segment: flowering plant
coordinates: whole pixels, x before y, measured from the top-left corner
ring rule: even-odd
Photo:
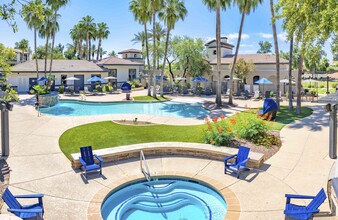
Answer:
[[[230,128],[225,121],[225,116],[221,114],[220,119],[216,116],[212,117],[214,118],[210,122],[208,118],[206,118],[206,122],[207,126],[204,130],[204,137],[205,143],[207,143],[218,146],[224,145],[228,144],[232,140],[234,135]]]

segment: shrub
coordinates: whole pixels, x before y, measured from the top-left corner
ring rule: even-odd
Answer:
[[[49,92],[47,86],[41,85],[34,85],[32,88],[33,92],[34,90],[33,94],[40,95],[49,94]]]
[[[224,119],[224,115],[222,115],[220,121],[218,121],[218,117],[216,115],[211,122],[207,119],[206,118],[207,124],[207,128],[203,130],[204,134],[204,139],[205,143],[206,143],[218,146],[229,144],[233,137],[234,136],[231,130],[227,125],[227,124]]]
[[[60,86],[59,89],[59,93],[62,94],[64,93],[64,86]]]
[[[270,91],[270,97],[274,97],[274,91]]]
[[[337,83],[332,83],[331,86],[331,88],[335,89],[337,85]]]
[[[186,83],[185,85],[187,89],[191,89],[191,84],[190,83]]]
[[[322,84],[318,87],[323,88],[324,88],[326,87]],[[336,87],[331,87],[334,88]]]
[[[256,144],[265,146],[266,147],[272,147],[270,146],[275,145],[279,147],[281,146],[281,142],[278,138],[271,134],[266,133],[265,135],[254,137],[252,140],[252,142]]]

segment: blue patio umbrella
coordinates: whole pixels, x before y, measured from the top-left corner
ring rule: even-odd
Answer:
[[[91,82],[101,82],[105,81],[101,78],[97,76],[94,76],[90,78],[86,81]]]
[[[47,82],[48,80],[49,79],[45,77],[41,77],[36,80],[39,82]]]
[[[156,76],[156,81],[161,81],[161,76]],[[165,75],[163,78],[163,81],[167,81],[167,77]]]
[[[272,82],[265,78],[261,78],[263,79],[258,80],[255,82],[254,83],[258,84],[263,85],[263,94],[264,92],[264,85],[267,84],[274,84]]]
[[[196,82],[208,82],[208,80],[207,79],[202,77],[203,76],[199,76],[195,78],[191,81]]]

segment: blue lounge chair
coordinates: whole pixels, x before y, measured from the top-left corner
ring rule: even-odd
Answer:
[[[102,165],[104,161],[101,157],[95,154],[93,156],[92,147],[90,146],[85,146],[87,147],[82,147],[80,148],[81,156],[79,159],[82,165],[85,172],[85,176],[87,179],[87,172],[89,171],[100,170],[100,175],[102,175]],[[94,157],[100,162],[97,164],[95,163]]]
[[[250,149],[250,148],[242,146],[240,146],[239,149],[238,154],[232,155],[224,158],[224,164],[225,166],[224,173],[226,173],[227,169],[231,170],[237,173],[237,178],[239,178],[240,172],[244,170],[249,170],[246,166],[247,161],[251,158],[248,157]],[[228,160],[232,159],[232,158],[236,157],[236,159],[233,163],[229,163]]]
[[[319,193],[315,196],[299,195],[285,194],[286,199],[287,198],[286,202],[286,206],[284,212],[285,215],[291,218],[296,219],[308,219],[312,217],[314,213],[318,213],[320,210],[318,209],[321,204],[325,201],[326,197],[325,193],[323,188],[322,188]],[[291,198],[296,199],[312,199],[312,200],[307,206],[303,206],[295,205],[290,203],[291,199]]]
[[[7,187],[4,193],[3,192],[2,198],[4,201],[8,206],[8,210],[20,218],[25,219],[34,218],[32,217],[39,219],[43,219],[44,210],[43,206],[42,197],[45,195],[41,194],[20,195],[18,195],[14,196]],[[17,198],[38,198],[38,203],[32,205],[28,205],[22,206],[17,200]]]
[[[271,120],[272,120],[276,118],[276,116],[278,108],[277,104],[273,99],[267,98],[264,100],[263,109],[258,111],[257,114],[262,116],[266,114],[270,116],[271,114],[272,116]]]

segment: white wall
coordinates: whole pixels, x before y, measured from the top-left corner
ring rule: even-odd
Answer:
[[[116,69],[117,71],[117,81],[118,83],[125,82],[129,80],[129,69],[136,69],[136,78],[139,78],[139,74],[143,69],[143,67],[137,66],[119,66],[115,65],[117,66],[104,66],[105,68],[110,69]]]

